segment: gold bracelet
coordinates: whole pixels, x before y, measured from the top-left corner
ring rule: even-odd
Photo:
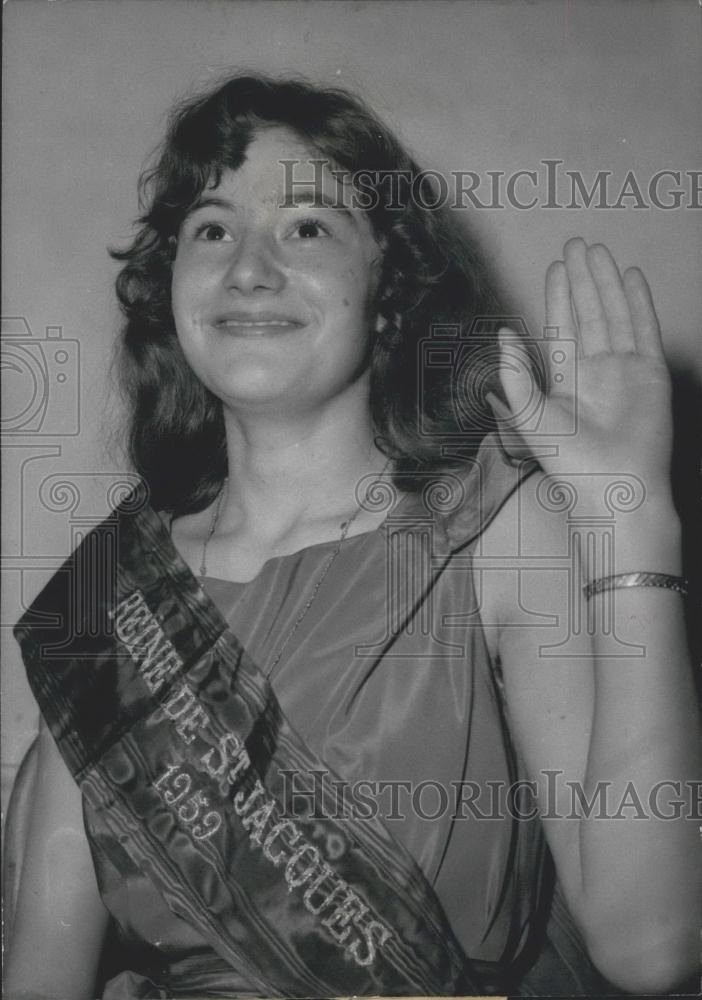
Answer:
[[[658,587],[674,591],[684,596],[688,595],[688,581],[683,577],[654,572],[636,572],[630,573],[613,575],[595,579],[582,588],[586,600],[600,593],[616,589],[635,587]]]

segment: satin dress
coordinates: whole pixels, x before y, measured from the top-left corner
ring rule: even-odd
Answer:
[[[484,529],[519,483],[521,475],[496,447],[482,447],[477,460],[452,476],[450,492],[431,501],[417,494],[390,499],[386,521],[374,531],[316,545],[267,561],[255,579],[242,584],[206,577],[203,588],[270,683],[289,722],[336,777],[344,804],[377,811],[393,835],[410,851],[431,884],[466,955],[513,970],[511,991],[526,993],[587,993],[599,983],[560,899],[556,904],[557,927],[547,923],[552,897],[552,867],[538,819],[521,820],[510,814],[509,789],[524,774],[510,736],[498,665],[490,660],[481,618],[480,578],[472,563]],[[254,988],[211,949],[192,925],[173,914],[158,893],[85,805],[85,818],[102,898],[115,920],[128,971],[117,974],[106,986],[104,998],[255,995]],[[302,801],[314,784],[310,775],[297,779]],[[311,603],[310,598],[322,573],[324,577]]]

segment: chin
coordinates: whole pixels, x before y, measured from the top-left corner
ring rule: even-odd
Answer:
[[[292,391],[290,373],[273,370],[270,364],[244,363],[238,361],[222,367],[216,371],[209,370],[195,373],[208,389],[224,403],[233,405],[238,401],[249,402],[272,400]]]
[[[284,384],[279,383],[267,373],[265,377],[257,378],[252,377],[231,379],[224,383],[220,380],[215,384],[209,384],[208,388],[220,399],[225,407],[233,412],[244,411],[260,411],[269,408],[273,411],[285,406],[286,399],[291,405],[299,403],[300,397],[299,387],[292,387],[289,382]]]

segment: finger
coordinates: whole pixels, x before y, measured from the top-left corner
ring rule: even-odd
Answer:
[[[531,361],[517,334],[504,327],[498,334],[501,351],[500,360],[500,380],[509,404],[509,411],[505,414],[503,404],[494,410],[500,419],[509,419],[510,429],[520,432],[525,426],[533,424],[534,416],[540,409],[542,402],[542,396],[535,378]]]
[[[547,327],[554,332],[557,327],[559,338],[569,338],[576,339],[577,333],[573,317],[569,283],[564,263],[560,260],[552,262],[547,271],[545,287],[546,308],[545,313]]]
[[[632,319],[636,350],[641,354],[665,361],[659,323],[648,284],[642,272],[637,268],[629,268],[623,276],[623,284]]]
[[[501,421],[506,422],[511,421],[512,415],[511,409],[494,393],[490,391],[486,393],[486,399],[493,411],[496,418]]]
[[[585,243],[580,237],[568,241],[564,248],[564,260],[572,298],[574,312],[577,320],[581,353],[586,356],[610,350],[610,341],[606,319],[599,293],[587,260]]]
[[[549,390],[568,391],[572,390],[575,374],[574,365],[578,347],[578,335],[573,316],[569,282],[563,261],[555,261],[549,266],[546,276],[546,319],[545,338],[540,346],[547,373]]]
[[[511,411],[494,393],[488,392],[485,397],[493,410],[497,421],[497,430],[503,449],[511,459],[519,460],[532,457],[532,450],[524,441],[513,423]]]
[[[589,247],[586,253],[591,272],[598,290],[609,332],[612,350],[623,352],[635,350],[635,340],[630,307],[625,294],[618,268],[607,247],[601,244],[596,244]]]

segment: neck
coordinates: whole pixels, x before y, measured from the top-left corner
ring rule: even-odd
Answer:
[[[352,514],[356,506],[355,491],[357,483],[364,475],[380,472],[387,460],[374,444],[375,433],[367,406],[359,407],[336,405],[324,413],[306,414],[280,419],[247,419],[225,408],[225,417],[229,470],[229,481],[219,520],[224,528],[245,525],[254,526],[266,533],[275,533],[310,517],[342,520]]]

